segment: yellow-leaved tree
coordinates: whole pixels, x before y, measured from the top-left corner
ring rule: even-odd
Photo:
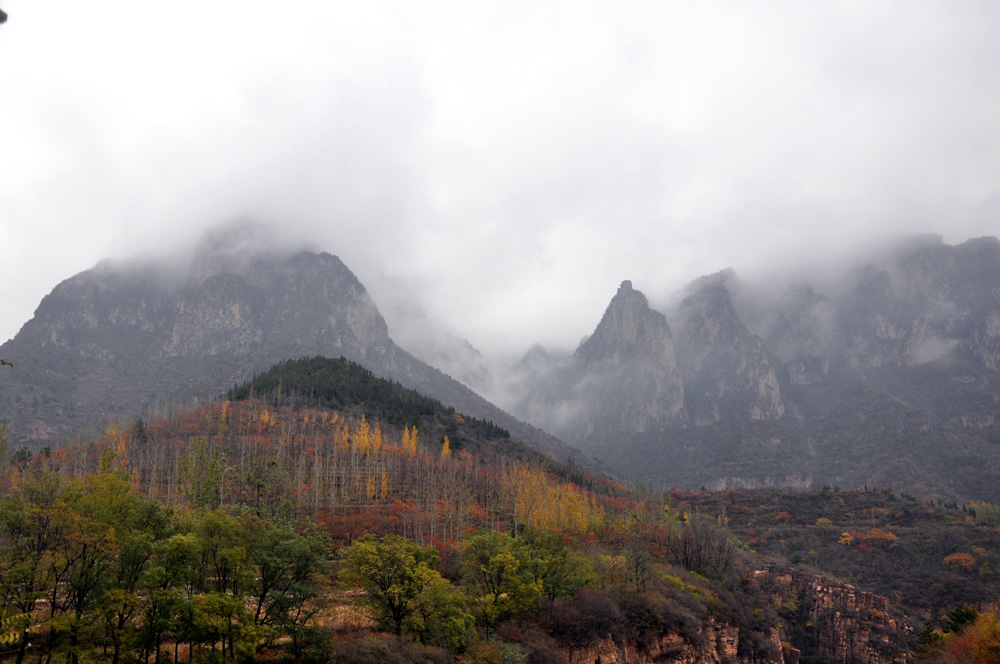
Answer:
[[[402,448],[405,454],[409,456],[416,456],[418,434],[416,426],[411,429],[407,426],[405,426],[402,438]]]

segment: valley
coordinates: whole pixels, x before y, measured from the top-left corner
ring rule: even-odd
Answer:
[[[336,256],[311,252],[235,255],[226,232],[208,236],[181,272],[157,264],[105,262],[58,285],[14,339],[1,346],[0,401],[5,425],[0,459],[1,660],[148,661],[706,662],[775,663],[950,661],[989,636],[998,588],[998,346],[1000,243],[988,237],[952,247],[924,237],[847,274],[828,291],[799,283],[789,290],[761,292],[728,271],[701,278],[661,311],[627,280],[621,284],[596,328],[570,356],[535,348],[499,375],[468,365],[464,385],[396,344],[366,288]],[[444,344],[435,350],[439,366],[454,366]]]

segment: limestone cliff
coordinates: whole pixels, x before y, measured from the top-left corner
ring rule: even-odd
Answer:
[[[913,660],[907,647],[911,628],[892,615],[886,599],[844,583],[823,577],[784,570],[758,570],[749,581],[770,594],[770,601],[781,617],[772,624],[757,625],[761,638],[743,626],[722,623],[710,616],[693,632],[686,635],[673,631],[647,636],[641,644],[628,637],[613,637],[609,634],[597,635],[586,646],[564,649],[566,664],[649,664],[668,661],[686,664],[797,664],[801,661],[824,661],[836,664],[906,664]],[[751,648],[747,640],[755,640]]]
[[[904,241],[830,277],[799,275],[788,282],[745,283],[728,270],[694,281],[665,313],[670,326],[649,314],[646,300],[628,284],[620,289],[594,334],[569,358],[550,358],[543,369],[522,374],[524,398],[514,411],[630,473],[641,473],[648,482],[681,488],[891,486],[926,498],[1000,501],[1000,412],[1000,240],[984,237],[951,247],[932,235]]]
[[[574,423],[571,440],[586,440],[594,436],[605,438],[616,433],[639,433],[659,429],[674,423],[683,425],[687,419],[683,384],[675,356],[669,328],[663,315],[650,308],[644,295],[632,288],[631,282],[624,281],[612,299],[594,333],[581,344],[573,356],[576,390],[582,405],[579,419]]]
[[[950,358],[973,361],[995,371],[997,331],[991,322],[1000,310],[1000,243],[996,238],[982,238],[954,246],[944,245],[939,236],[924,236],[901,245],[888,255],[868,264],[852,275],[853,288],[839,304],[838,321],[844,340],[844,351],[848,357],[871,366],[915,367]]]
[[[811,661],[822,659],[838,662],[854,662],[860,664],[904,664],[911,659],[907,644],[912,629],[908,624],[892,615],[886,598],[860,589],[853,585],[821,576],[796,572],[761,570],[755,573],[755,581],[774,592],[773,602],[780,607],[786,622],[784,636],[799,656],[803,654]]]
[[[679,332],[675,338],[664,314],[651,308],[645,296],[628,281],[622,283],[593,333],[583,341],[570,358],[551,358],[537,350],[525,357],[516,369],[527,387],[515,411],[596,456],[653,481],[671,484],[692,482],[713,486],[721,480],[727,485],[809,485],[808,473],[800,462],[799,440],[776,429],[786,421],[780,386],[761,338],[750,332],[733,305],[726,273],[697,281],[672,317]],[[729,461],[741,447],[758,461],[754,468],[734,467]]]
[[[773,420],[784,416],[785,410],[777,378],[761,339],[749,331],[734,308],[729,284],[733,277],[730,271],[699,279],[691,285],[676,314],[679,324],[678,345],[681,368],[687,390],[689,410],[695,425],[702,426],[726,419]]]
[[[566,654],[566,664],[643,664],[668,661],[680,664],[733,664],[750,660],[738,657],[739,631],[737,627],[717,624],[714,619],[709,619],[699,630],[694,639],[688,640],[673,632],[658,636],[649,643],[640,645],[627,638],[617,641],[609,636],[599,638],[585,648],[569,649]],[[751,660],[760,664],[783,664],[781,657]],[[779,642],[776,652],[781,652]]]

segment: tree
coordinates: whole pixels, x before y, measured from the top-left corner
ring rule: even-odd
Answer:
[[[220,510],[215,510],[201,515],[195,531],[201,553],[200,579],[202,583],[209,582],[209,587],[217,592],[236,596],[243,594],[246,588],[253,583],[254,571],[248,563],[247,546],[252,542],[250,525]]]
[[[947,645],[944,650],[944,659],[947,664],[1000,664],[1000,609],[995,607],[983,613],[956,638]]]
[[[723,580],[733,571],[736,563],[736,548],[727,532],[717,528],[711,523],[703,519],[697,518],[677,531],[671,539],[670,548],[674,559],[686,569],[712,579]]]
[[[950,568],[956,571],[963,571],[968,572],[972,571],[975,566],[976,561],[975,557],[968,553],[960,552],[956,552],[945,557],[943,560]]]
[[[197,536],[189,533],[177,533],[155,544],[153,558],[142,579],[141,587],[146,597],[143,607],[142,627],[139,638],[144,658],[149,652],[153,652],[158,662],[162,635],[170,630],[176,634],[178,644],[192,633],[190,602],[201,553]]]
[[[222,479],[227,467],[225,454],[203,436],[191,440],[191,453],[182,455],[178,464],[184,493],[189,502],[194,506],[212,509],[220,507],[222,495]]]
[[[113,535],[110,561],[107,565],[104,578],[98,588],[99,594],[93,601],[94,608],[103,619],[105,627],[105,643],[111,643],[111,663],[116,664],[123,658],[126,642],[134,636],[133,617],[141,613],[140,582],[153,555],[154,543],[165,535],[168,518],[163,508],[157,503],[144,500],[131,490],[131,486],[116,474],[102,474],[89,479],[80,503],[85,518],[94,524],[96,530],[102,530]]]
[[[554,532],[528,527],[520,536],[521,541],[528,547],[529,559],[533,577],[541,582],[542,593],[551,602],[557,597],[571,594],[588,583],[594,575],[593,569],[586,558],[567,549],[561,536]]]
[[[474,628],[474,617],[465,610],[466,599],[462,593],[436,571],[419,564],[413,573],[417,585],[422,586],[421,590],[414,598],[412,604],[413,610],[406,620],[407,630],[418,638],[422,643],[445,647],[454,652],[459,652],[465,649]]]
[[[437,553],[421,547],[407,538],[390,534],[379,540],[368,534],[343,551],[344,563],[340,578],[345,582],[362,588],[366,594],[363,600],[368,606],[380,627],[389,628],[397,635],[401,634],[404,625],[427,597],[421,595],[427,587],[441,577],[434,567],[437,561]]]
[[[944,630],[947,632],[957,634],[961,633],[969,626],[975,623],[979,616],[978,612],[971,608],[965,605],[961,605],[952,611],[945,619]]]
[[[140,601],[137,591],[140,576],[152,553],[153,532],[161,522],[155,506],[149,507],[116,473],[100,473],[80,482],[72,482],[66,488],[64,501],[59,503],[55,519],[63,534],[51,559],[51,567],[60,571],[61,587],[49,596],[54,607],[58,595],[61,605],[62,617],[59,624],[68,632],[68,662],[75,662],[82,643],[92,641],[87,634],[102,624],[113,648],[112,661],[119,662],[126,628]]]
[[[47,564],[59,537],[55,516],[64,488],[57,477],[47,474],[39,474],[25,480],[0,503],[0,540],[4,545],[0,553],[0,602],[5,609],[17,615],[34,616],[36,607],[49,591],[51,566]],[[31,622],[18,621],[8,626],[8,631],[16,629],[17,664],[23,661],[28,644],[28,630]]]
[[[488,631],[492,630],[499,620],[519,613],[526,612],[537,606],[541,598],[543,583],[534,577],[529,552],[526,545],[516,540],[504,532],[481,530],[466,539],[461,550],[461,569],[464,582],[475,593],[474,600],[478,615]]]
[[[227,657],[227,651],[232,659],[236,659],[237,647],[241,651],[241,655],[246,655],[256,647],[255,643],[247,644],[249,634],[243,634],[248,620],[246,608],[240,597],[213,591],[197,595],[193,599],[193,624],[200,641],[212,645],[221,642],[223,662]]]
[[[316,534],[298,534],[287,526],[263,522],[254,526],[254,537],[250,557],[257,571],[256,579],[248,593],[251,604],[252,619],[255,624],[267,627],[273,633],[282,627],[295,634],[316,611],[304,608],[307,602],[319,594],[314,584],[314,576],[321,571],[328,544],[325,539]]]

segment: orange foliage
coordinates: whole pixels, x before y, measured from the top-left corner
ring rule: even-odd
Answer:
[[[971,571],[975,566],[975,557],[968,553],[957,552],[947,556],[942,560],[955,571]]]
[[[946,646],[943,653],[946,664],[1000,664],[1000,609],[994,608],[978,616],[976,622],[970,626]]]

